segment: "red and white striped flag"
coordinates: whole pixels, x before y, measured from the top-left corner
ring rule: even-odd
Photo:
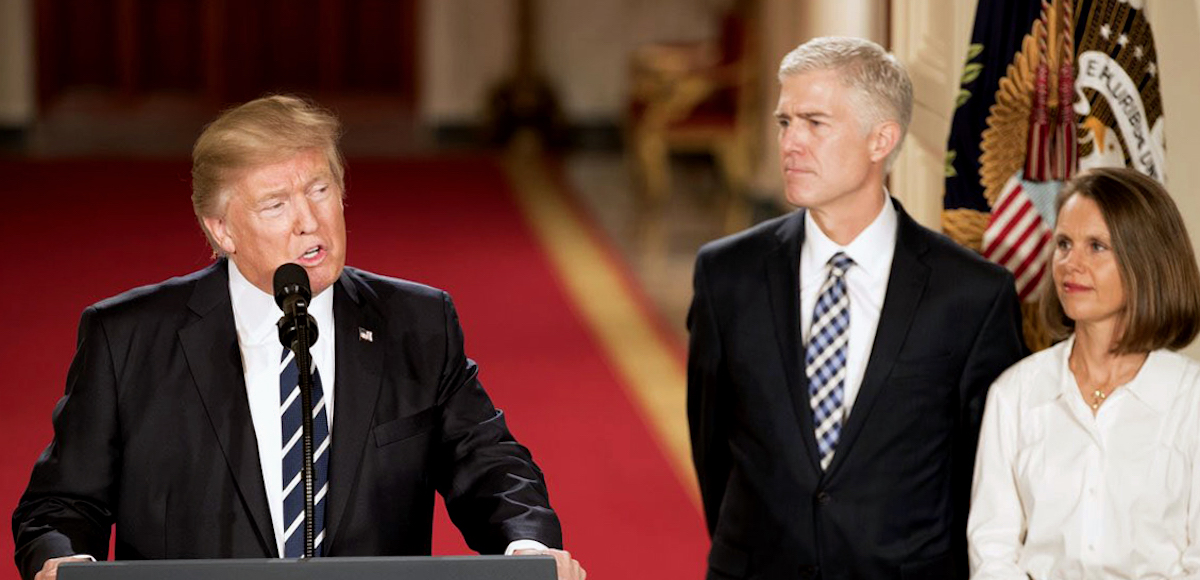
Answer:
[[[1054,183],[1048,194],[1053,197],[1059,185],[1074,174],[1078,160],[1075,139],[1076,129],[1072,101],[1074,97],[1073,40],[1073,8],[1071,0],[1062,0],[1055,5],[1043,0],[1042,27],[1037,28],[1038,63],[1034,82],[1023,171],[1009,178],[996,199],[983,237],[982,250],[985,257],[1004,266],[1013,273],[1020,299],[1024,301],[1033,296],[1045,274],[1054,216],[1048,214],[1052,207],[1046,191],[1040,191],[1042,204],[1035,203],[1026,184]],[[1052,113],[1050,104],[1051,60],[1058,60],[1056,115]],[[1057,42],[1052,46],[1049,41],[1049,30],[1057,30]],[[1049,18],[1055,13],[1058,19]]]
[[[985,257],[1004,266],[1014,274],[1019,298],[1024,301],[1036,290],[1044,275],[1052,231],[1035,206],[1020,179],[1014,176],[1004,187],[991,214],[991,219],[983,237],[982,249]]]

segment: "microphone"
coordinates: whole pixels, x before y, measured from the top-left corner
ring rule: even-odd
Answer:
[[[311,297],[311,289],[307,272],[303,267],[293,263],[285,263],[275,270],[273,281],[275,300],[285,314],[278,322],[279,336],[282,345],[295,351],[294,343],[298,335],[298,326],[302,324],[307,327],[307,346],[317,342],[318,334],[316,322],[307,312],[307,307]]]
[[[297,301],[303,301],[306,305],[311,296],[311,290],[308,275],[303,267],[293,263],[284,263],[274,272],[273,285],[276,304],[287,313],[292,313]]]
[[[276,302],[284,312],[277,324],[281,343],[294,353],[298,374],[298,387],[300,391],[301,422],[302,479],[304,503],[304,557],[310,558],[315,555],[315,533],[314,516],[316,503],[314,486],[315,478],[314,458],[313,395],[312,359],[309,346],[317,341],[317,327],[315,319],[306,311],[311,295],[311,288],[306,269],[294,263],[284,263],[274,272],[273,285]]]

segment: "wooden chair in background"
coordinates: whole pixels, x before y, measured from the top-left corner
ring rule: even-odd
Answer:
[[[755,71],[751,0],[738,0],[720,19],[720,34],[716,41],[684,44],[653,44],[640,47],[633,53],[630,66],[631,94],[626,129],[629,157],[646,218],[649,223],[656,222],[671,191],[671,153],[701,153],[710,155],[717,166],[725,192],[723,214],[725,230],[733,232],[748,225],[748,209],[745,193],[749,187],[755,132]]]

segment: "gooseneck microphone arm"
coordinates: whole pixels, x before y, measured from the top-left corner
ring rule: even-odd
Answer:
[[[275,300],[284,313],[277,324],[281,343],[293,351],[298,370],[301,405],[302,431],[302,482],[304,494],[304,558],[315,557],[314,486],[315,477],[313,457],[314,449],[312,364],[310,346],[317,341],[318,334],[316,322],[307,311],[311,293],[307,272],[300,265],[290,263],[279,266],[274,275]]]

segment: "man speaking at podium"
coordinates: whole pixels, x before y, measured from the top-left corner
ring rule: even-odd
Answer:
[[[328,556],[429,555],[435,490],[443,495],[449,514],[471,548],[482,553],[548,553],[556,557],[560,578],[583,578],[584,572],[562,547],[560,523],[550,506],[544,479],[527,449],[515,441],[476,377],[477,365],[464,355],[462,333],[453,304],[446,292],[345,267],[344,170],[338,146],[339,121],[325,110],[297,98],[272,95],[227,111],[204,130],[193,148],[193,209],[219,260],[199,272],[130,291],[85,309],[65,393],[54,411],[54,440],[35,464],[29,485],[13,515],[17,564],[24,578],[53,578],[63,559],[106,557],[113,524],[117,559],[265,558],[302,556],[306,544],[299,446],[301,418],[295,356],[278,338],[273,275],[282,264],[296,263],[308,274],[312,297],[309,309],[319,335],[312,347],[314,554]]]

